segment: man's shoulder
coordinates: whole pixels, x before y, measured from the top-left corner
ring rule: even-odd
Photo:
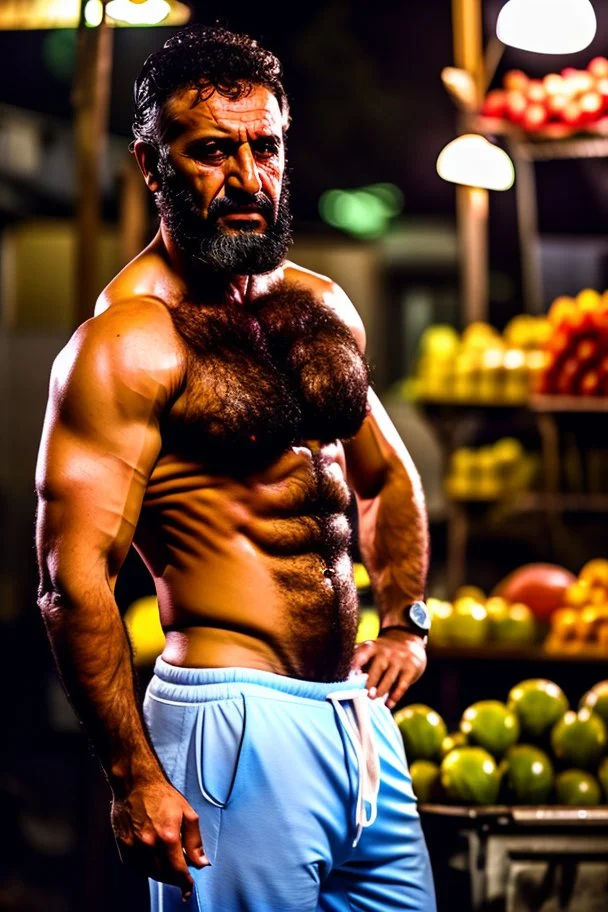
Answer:
[[[313,271],[290,261],[285,264],[285,278],[287,282],[299,283],[306,287],[338,316],[348,327],[355,337],[361,349],[365,349],[365,332],[362,320],[355,306],[342,287],[328,276]]]
[[[68,342],[56,357],[53,371],[55,382],[104,382],[113,380],[137,389],[141,386],[160,385],[166,388],[168,393],[179,386],[183,372],[183,350],[176,335],[170,315],[162,301],[146,295],[134,295],[130,297],[115,297],[77,328]]]

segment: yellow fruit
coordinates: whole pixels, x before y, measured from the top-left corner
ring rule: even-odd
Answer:
[[[601,300],[601,296],[599,292],[593,289],[588,288],[579,292],[576,297],[576,302],[579,310],[586,312],[592,312],[599,309]]]
[[[366,568],[362,563],[356,562],[353,565],[353,569],[354,581],[357,589],[364,589],[370,587],[370,579]]]
[[[360,615],[356,640],[357,643],[373,640],[377,638],[379,630],[379,618],[377,610],[368,608],[360,610]]]
[[[134,652],[134,661],[137,666],[152,664],[158,655],[162,652],[165,642],[165,636],[160,623],[157,596],[145,596],[134,601],[127,609],[124,615],[124,621]]]
[[[480,587],[472,585],[466,585],[458,588],[455,593],[454,597],[454,601],[463,598],[471,598],[482,604],[486,601],[486,594]]]
[[[568,296],[560,296],[554,300],[549,309],[547,316],[549,321],[553,326],[557,326],[565,319],[577,313],[578,309],[577,305],[574,299]]]
[[[579,612],[571,608],[561,608],[554,612],[551,618],[551,637],[557,642],[564,642],[573,639],[576,634],[576,628]]]
[[[595,605],[602,605],[608,601],[607,597],[606,590],[603,586],[592,586],[589,593],[589,600],[590,604]]]
[[[600,558],[596,558],[587,562],[582,568],[578,576],[579,580],[587,583],[590,585],[600,585],[608,587],[608,559]]]
[[[565,605],[575,607],[581,607],[585,605],[589,602],[589,585],[587,581],[579,578],[579,579],[567,587],[564,593],[564,599]]]

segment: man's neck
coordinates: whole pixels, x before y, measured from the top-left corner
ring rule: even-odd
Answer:
[[[174,273],[184,284],[185,297],[194,298],[205,303],[209,301],[216,303],[223,302],[245,307],[262,294],[266,293],[275,282],[282,277],[283,270],[279,268],[271,273],[256,275],[219,275],[191,262],[175,243],[165,225],[161,224],[157,238]]]

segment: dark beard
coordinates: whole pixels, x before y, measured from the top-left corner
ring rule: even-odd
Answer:
[[[275,219],[272,201],[262,192],[252,195],[232,189],[228,196],[211,201],[206,219],[202,217],[191,192],[182,182],[171,165],[161,158],[158,169],[160,188],[154,196],[160,215],[178,248],[193,262],[217,274],[245,275],[266,273],[276,269],[284,260],[292,240],[288,180],[284,174],[277,215]],[[239,233],[227,233],[218,226],[217,219],[227,213],[240,210],[244,204],[255,205],[268,223],[263,235],[243,228]]]

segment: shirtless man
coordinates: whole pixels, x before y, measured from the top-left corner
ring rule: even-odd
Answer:
[[[146,61],[136,85],[135,156],[160,212],[160,229],[150,244],[105,289],[95,310],[55,359],[37,469],[40,606],[63,683],[99,754],[112,792],[112,824],[121,856],[149,875],[153,910],[181,909],[181,902],[219,912],[311,912],[315,910],[435,910],[433,884],[401,741],[390,711],[425,668],[427,525],[420,480],[403,444],[369,385],[362,322],[344,292],[331,281],[285,260],[290,241],[284,140],[290,116],[277,59],[245,36],[194,25],[178,33]],[[132,543],[153,575],[166,642],[140,712],[129,645],[113,594],[117,575]],[[356,646],[357,602],[349,553],[348,503],[352,490],[358,500],[360,545],[374,585],[382,629],[379,639]]]

